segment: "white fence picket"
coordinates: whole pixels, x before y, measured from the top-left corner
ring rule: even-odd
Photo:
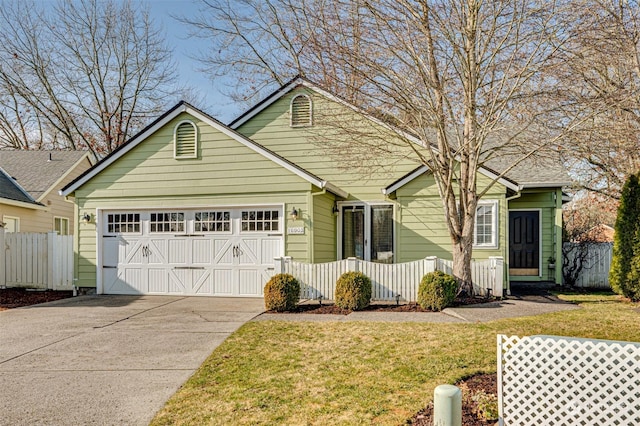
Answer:
[[[47,234],[35,233],[7,233],[0,231],[4,233],[4,259],[0,259],[4,264],[4,281],[0,280],[8,287],[24,287],[38,289],[54,289],[58,290],[73,289],[73,236],[60,236],[52,232]]]
[[[587,250],[588,250],[582,270],[576,282],[576,287],[603,288],[610,288],[609,278],[608,277],[611,264],[613,243],[589,243]],[[567,242],[563,244],[568,255],[568,260],[571,264],[575,258],[576,252],[571,250],[566,250],[569,247],[579,245],[579,243],[571,243]]]
[[[424,275],[437,269],[448,273],[452,272],[452,262],[431,257],[411,262],[395,264],[388,264],[369,262],[351,258],[334,262],[313,264],[293,261],[290,257],[276,259],[277,272],[289,273],[296,277],[301,283],[301,299],[316,299],[333,300],[336,281],[344,272],[357,270],[362,272],[369,277],[372,283],[372,300],[395,301],[398,296],[400,300],[407,302],[416,302],[418,285]],[[486,261],[474,262],[472,276],[475,283],[474,287],[478,294],[485,294],[487,288],[491,288],[493,296],[501,297],[503,293],[503,263],[502,258],[493,258]]]

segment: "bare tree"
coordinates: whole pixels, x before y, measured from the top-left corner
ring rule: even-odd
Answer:
[[[549,148],[557,142],[563,129],[546,127],[544,118],[554,117],[558,112],[550,101],[554,82],[546,78],[546,70],[556,65],[556,54],[566,35],[561,29],[557,4],[552,1],[506,0],[489,2],[477,0],[413,1],[409,0],[301,1],[267,0],[263,9],[253,0],[223,1],[203,0],[203,12],[211,11],[213,19],[201,18],[196,23],[201,36],[211,37],[219,48],[206,57],[206,63],[214,72],[242,74],[252,84],[249,89],[256,92],[268,83],[279,82],[297,72],[324,84],[361,108],[394,124],[397,141],[410,151],[415,161],[428,166],[437,184],[452,245],[454,273],[464,287],[470,288],[474,221],[478,201],[496,181],[485,187],[478,187],[477,170],[487,162],[500,160],[504,174],[521,161]],[[361,138],[359,130],[345,133],[341,157],[349,156],[362,165],[368,163],[362,159],[394,150],[388,137]],[[564,121],[564,128],[574,125]]]
[[[0,11],[0,84],[6,92],[0,97],[0,131],[3,135],[4,144],[15,148],[62,147],[72,149],[89,149],[98,154],[109,153],[119,146],[151,117],[156,115],[166,107],[168,98],[175,93],[175,74],[170,52],[160,31],[143,8],[128,1],[99,0],[59,1],[56,5],[46,8],[37,2],[14,2],[5,0]]]
[[[566,31],[573,33],[571,39],[562,49],[561,54],[563,60],[556,76],[560,94],[566,105],[565,116],[570,117],[591,116],[567,135],[568,149],[563,151],[564,157],[572,166],[576,178],[585,189],[618,199],[622,186],[629,175],[640,170],[640,7],[637,1],[619,0],[575,0],[571,13],[566,18]]]

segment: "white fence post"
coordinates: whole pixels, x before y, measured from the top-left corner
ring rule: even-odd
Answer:
[[[489,257],[490,262],[491,276],[491,280],[494,297],[503,297],[504,279],[504,258],[499,256],[494,257]]]
[[[435,256],[429,256],[425,258],[426,262],[426,269],[425,273],[434,272],[438,269],[437,268],[438,258]]]
[[[5,230],[1,223],[0,226],[0,254],[2,257],[0,260],[0,288],[6,288],[6,277],[5,273],[7,256],[6,255],[7,248],[5,245]]]
[[[48,232],[47,235],[47,289],[53,289],[58,285],[57,281],[58,277],[56,273],[58,269],[56,263],[55,240],[57,236],[57,232]]]
[[[359,261],[357,258],[353,257],[349,257],[347,260],[347,270],[353,272],[358,272],[359,270]]]

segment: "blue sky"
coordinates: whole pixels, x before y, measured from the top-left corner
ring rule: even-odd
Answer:
[[[174,59],[177,63],[180,83],[191,85],[205,101],[203,105],[195,105],[226,124],[243,111],[229,99],[220,93],[220,82],[213,83],[205,74],[197,70],[199,63],[191,57],[212,47],[206,40],[188,37],[188,30],[186,26],[171,17],[176,15],[195,16],[199,13],[200,3],[194,0],[148,0],[149,10],[152,18],[163,27],[166,32],[168,44],[174,48]]]

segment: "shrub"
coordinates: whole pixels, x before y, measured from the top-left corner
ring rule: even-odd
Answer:
[[[631,175],[624,184],[621,195],[615,226],[613,253],[609,278],[613,291],[635,301],[640,300],[640,183],[637,175]]]
[[[335,305],[343,309],[355,310],[359,310],[363,309],[369,305],[372,293],[372,287],[370,279],[361,272],[346,272],[340,276],[336,284],[335,297]]]
[[[446,274],[441,271],[427,273],[421,280],[418,291],[418,304],[424,309],[435,311],[440,311],[450,305],[455,299],[458,289],[458,284],[453,276]]]
[[[299,282],[290,274],[276,274],[265,284],[264,293],[265,306],[267,310],[273,310],[280,312],[291,310],[295,308],[299,300],[300,288]]]

